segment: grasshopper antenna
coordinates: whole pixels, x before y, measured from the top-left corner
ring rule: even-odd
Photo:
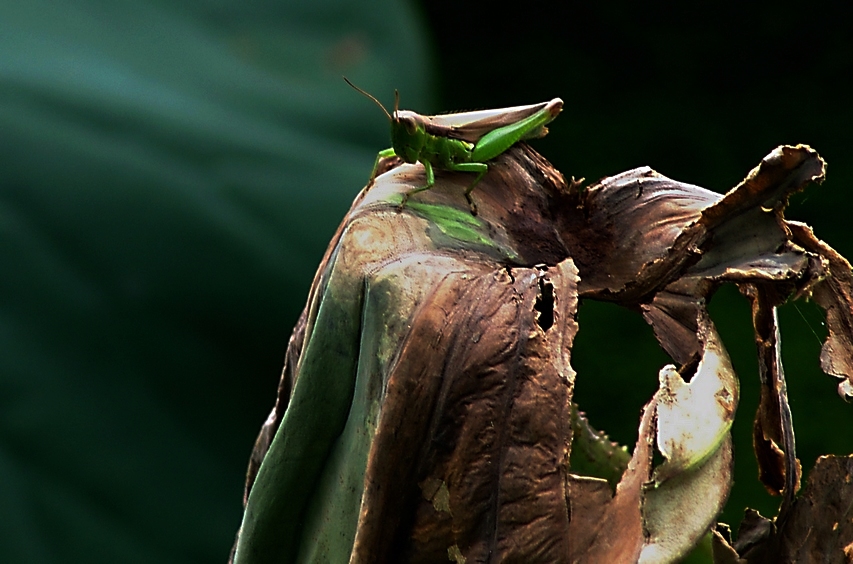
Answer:
[[[387,117],[388,117],[389,121],[393,121],[392,117],[384,106],[372,95],[363,90],[355,85],[345,77],[343,77],[346,83],[358,92],[371,100],[380,107]],[[397,105],[399,97],[395,90],[395,115],[397,111]]]

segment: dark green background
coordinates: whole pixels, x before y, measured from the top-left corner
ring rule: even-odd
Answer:
[[[817,234],[846,256],[853,257],[848,216],[853,170],[853,111],[848,101],[853,71],[853,38],[837,3],[672,4],[527,2],[513,6],[481,2],[232,1],[147,2],[82,0],[66,7],[37,1],[0,3],[0,550],[9,562],[223,562],[239,522],[243,475],[254,437],[272,404],[285,346],[327,241],[367,176],[376,151],[387,146],[387,126],[379,111],[342,84],[342,73],[389,104],[397,87],[404,106],[426,113],[534,103],[561,96],[566,109],[536,147],[566,175],[594,179],[644,165],[682,181],[725,192],[780,143],[809,143],[829,162],[827,182],[796,198],[787,216],[814,224]],[[577,398],[594,424],[633,444],[640,408],[656,387],[658,369],[667,362],[640,316],[606,304],[584,303],[573,361],[578,373]],[[853,453],[853,408],[835,396],[835,381],[821,374],[817,362],[823,318],[810,303],[782,309],[783,348],[800,454],[806,468],[822,453]],[[749,436],[758,385],[748,304],[733,291],[725,288],[710,306],[742,381],[742,403],[736,425],[736,486],[724,519],[736,523],[747,503],[771,514],[776,504],[757,483]]]

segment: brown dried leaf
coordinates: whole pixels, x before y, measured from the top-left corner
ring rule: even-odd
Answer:
[[[683,277],[669,284],[663,291],[656,293],[650,303],[641,306],[646,319],[653,327],[662,346],[679,362],[685,363],[698,347],[698,340],[694,337],[696,316],[704,311],[704,301],[722,280],[738,283],[752,300],[762,386],[762,398],[755,420],[755,448],[762,480],[772,493],[785,495],[783,508],[788,506],[799,486],[800,466],[794,451],[793,429],[779,354],[779,337],[775,319],[775,307],[794,291],[817,288],[836,305],[834,312],[845,311],[837,306],[850,296],[838,288],[839,278],[833,278],[834,287],[818,282],[824,278],[826,259],[806,252],[802,247],[791,243],[791,230],[783,219],[782,212],[788,196],[811,182],[822,182],[825,164],[813,150],[804,146],[778,148],[747,176],[745,180],[717,202],[701,212],[701,217],[693,224],[686,227],[671,248],[702,250],[701,259],[685,271]],[[853,335],[853,326],[842,324],[853,320],[851,315],[835,324],[843,329],[837,335]],[[826,256],[835,251],[823,247],[812,238],[810,247]],[[853,356],[853,349],[848,340],[846,351]],[[666,260],[679,263],[671,254]],[[653,265],[651,270],[661,270],[661,266]]]
[[[776,306],[784,300],[775,287],[764,284],[742,285],[741,290],[751,300],[753,321],[759,363],[760,399],[754,422],[753,437],[754,447],[759,467],[759,478],[771,494],[784,496],[780,514],[784,516],[800,486],[801,466],[796,456],[793,425],[783,368],[781,363],[780,340]]]
[[[793,564],[809,564],[818,562],[829,564],[850,564],[853,560],[853,455],[845,457],[823,456],[818,459],[801,494],[793,503],[784,520],[780,518],[775,522],[763,517],[753,510],[748,510],[733,549],[730,540],[721,536],[714,540],[724,558],[716,559],[717,546],[715,548],[715,562],[746,562],[750,564],[774,564],[782,562]],[[731,560],[731,552],[735,550],[741,560]]]
[[[402,212],[397,208],[402,193],[423,182],[422,167],[406,165],[391,170],[360,196],[338,232],[315,279],[301,327],[292,339],[277,405],[258,440],[254,460],[264,459],[256,476],[254,461],[247,480],[250,493],[236,559],[372,562],[397,561],[403,554],[411,561],[482,559],[485,553],[523,561],[557,562],[567,556],[568,504],[566,490],[571,432],[572,373],[568,357],[576,327],[577,273],[551,223],[538,214],[549,214],[551,200],[563,189],[562,178],[533,152],[519,147],[490,164],[490,173],[475,193],[481,216],[472,218],[463,194],[471,175],[442,173],[436,187],[410,200]],[[341,331],[340,339],[358,343],[356,370],[324,360],[339,344],[322,336]],[[327,395],[351,398],[348,413],[322,399]],[[309,425],[292,410],[314,405]],[[516,262],[552,264],[533,268],[505,266]],[[355,334],[349,333],[353,320],[360,320]],[[324,374],[312,372],[315,366],[326,366]],[[275,536],[275,526],[288,534]]]
[[[732,545],[730,528],[724,524],[718,524],[712,532],[712,550],[714,564],[748,564],[746,560],[740,558]]]
[[[809,476],[808,483],[801,496],[796,500],[786,521],[778,525],[779,550],[774,562],[808,563],[817,562],[848,564],[853,562],[853,478],[853,457],[822,456],[818,459]]]
[[[790,498],[798,475],[778,349],[774,306],[791,293],[811,294],[828,312],[830,334],[821,357],[826,370],[844,378],[841,390],[853,391],[853,280],[848,263],[801,225],[783,221],[782,212],[788,195],[823,177],[824,162],[806,146],[779,147],[726,196],[665,178],[645,167],[603,180],[583,193],[574,181],[566,188],[561,176],[534,152],[520,145],[490,163],[490,171],[473,194],[481,214],[473,218],[463,196],[470,174],[440,172],[436,187],[411,198],[402,212],[396,209],[403,193],[423,184],[423,166],[396,163],[359,196],[329,247],[290,345],[276,405],[257,440],[247,479],[248,501],[242,543],[268,560],[379,562],[401,561],[662,562],[680,559],[709,529],[731,488],[731,447],[728,433],[737,400],[737,383],[704,305],[719,284],[728,280],[755,291],[755,324],[765,390],[757,419],[758,452]],[[661,389],[644,409],[637,446],[613,497],[606,481],[569,475],[568,463],[572,442],[571,398],[574,376],[569,361],[578,295],[640,308],[664,348],[681,366],[661,370]],[[656,443],[667,462],[654,469],[651,464]],[[337,363],[328,360],[351,348],[356,352]],[[259,525],[264,510],[279,520]],[[731,558],[720,535],[719,553]]]
[[[647,265],[657,263],[669,255],[670,248],[686,227],[699,218],[701,211],[720,199],[720,195],[700,187],[671,180],[647,167],[641,167],[604,179],[584,190],[579,205],[583,215],[580,219],[569,210],[557,220],[563,222],[563,235],[571,250],[573,259],[582,273],[581,291],[584,296],[628,302],[626,295],[634,296],[651,290],[656,284],[649,285],[648,281],[629,291],[637,285],[637,277]]]
[[[535,269],[517,269],[446,280],[445,287],[429,296],[421,305],[389,376],[381,417],[367,467],[366,484],[352,562],[393,562],[402,555],[410,562],[443,561],[452,545],[468,560],[481,561],[487,554],[518,561],[558,562],[567,551],[566,463],[571,440],[570,403],[573,376],[566,355],[576,328],[574,320],[576,273],[569,261],[543,273]],[[538,327],[535,306],[542,276],[548,276],[557,300],[553,324],[547,332]],[[426,481],[443,484],[447,491],[447,511],[441,511],[410,484]]]
[[[675,282],[664,290],[656,294],[650,304],[640,305],[644,318],[652,326],[657,340],[668,354],[678,363],[685,364],[695,358],[700,348],[697,320],[699,315],[706,310],[702,296],[707,292],[692,287],[679,289],[679,282]]]
[[[789,195],[803,189],[809,182],[822,182],[825,163],[810,147],[799,145],[778,147],[737,186],[723,196],[698,187],[670,180],[647,168],[633,170],[602,181],[588,189],[582,201],[587,223],[583,228],[564,228],[571,233],[563,235],[582,274],[581,295],[627,303],[647,301],[656,293],[684,276],[713,280],[771,279],[776,280],[796,279],[806,266],[802,253],[785,247],[788,232],[782,221],[781,212]],[[693,282],[696,288],[707,291],[713,287]]]
[[[837,389],[842,398],[853,397],[853,273],[849,262],[828,245],[816,238],[811,228],[799,222],[787,222],[793,234],[794,242],[822,258],[828,265],[828,275],[810,287],[813,299],[826,311],[829,334],[823,346],[820,359],[822,369],[828,374],[842,378]]]

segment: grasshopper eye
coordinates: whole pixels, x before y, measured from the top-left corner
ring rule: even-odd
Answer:
[[[403,126],[410,135],[414,135],[417,130],[417,125],[414,120],[407,117],[398,118],[398,122]]]

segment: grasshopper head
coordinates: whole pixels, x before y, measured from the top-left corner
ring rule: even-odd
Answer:
[[[395,102],[393,116],[391,120],[391,129],[392,145],[396,154],[404,161],[408,163],[416,163],[420,160],[422,151],[427,137],[424,117],[414,111],[399,110],[399,92],[395,89]]]
[[[396,102],[391,127],[392,145],[397,155],[407,163],[417,163],[426,140],[426,133],[424,123],[424,118],[415,112],[398,109]]]
[[[385,107],[373,96],[356,86],[345,77],[343,78],[351,87],[371,100],[380,107],[388,118],[391,126],[392,147],[397,155],[407,163],[417,163],[426,139],[426,131],[424,123],[424,118],[415,112],[399,109],[399,93],[395,89],[395,101],[393,114],[389,113]]]

